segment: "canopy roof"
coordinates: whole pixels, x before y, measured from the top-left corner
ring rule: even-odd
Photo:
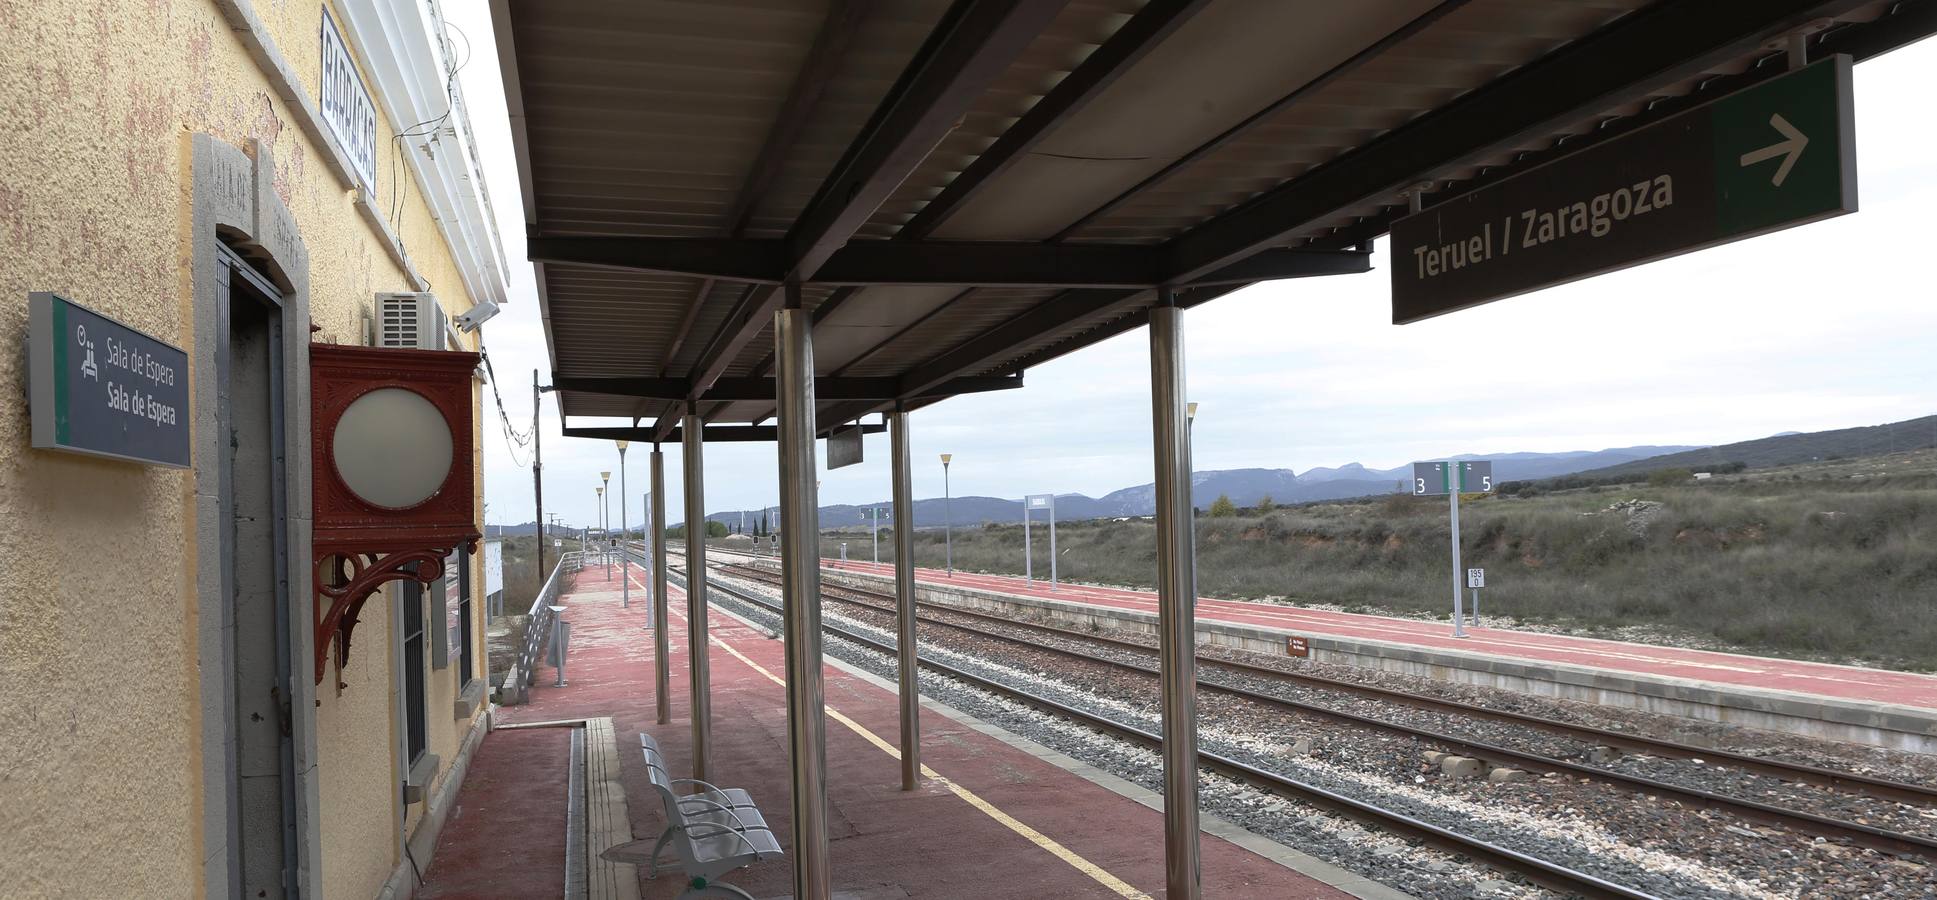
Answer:
[[[1424,183],[1430,204],[1784,70],[1789,36],[1806,32],[1808,54],[1877,55],[1937,30],[1932,0],[1380,0],[894,0],[494,0],[494,17],[554,378],[564,415],[657,420],[640,435],[668,439],[690,399],[708,422],[758,424],[773,416],[771,315],[794,291],[815,322],[818,421],[824,430],[903,401],[911,408],[951,394],[1016,386],[1026,368],[1143,324],[1162,284],[1189,307],[1259,280],[1368,272],[1370,246]]]

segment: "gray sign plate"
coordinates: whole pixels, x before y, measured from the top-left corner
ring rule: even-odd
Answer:
[[[827,440],[827,468],[831,470],[863,462],[863,431],[859,425],[849,425],[833,429]]]
[[[1493,491],[1495,483],[1492,477],[1492,461],[1466,461],[1460,463],[1461,475],[1460,489],[1464,493],[1489,493]]]
[[[29,293],[29,367],[32,446],[184,469],[190,464],[188,389],[188,358],[184,351],[48,292]]]
[[[1445,462],[1417,462],[1413,464],[1412,493],[1418,496],[1449,494],[1450,490],[1445,469]]]

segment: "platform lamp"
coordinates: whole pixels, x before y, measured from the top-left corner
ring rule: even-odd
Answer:
[[[609,502],[603,496],[608,488],[611,472],[608,470],[600,472],[602,484],[600,491],[601,497],[601,514],[600,523],[602,534],[609,542],[610,537],[609,526]]]
[[[615,441],[620,458],[621,496],[620,566],[622,589],[622,608],[629,608],[629,586],[630,582],[628,562],[625,553],[625,542],[628,536],[626,504],[626,485],[625,454],[628,444],[626,440],[621,439]]]
[[[606,489],[604,485],[594,489],[599,503],[601,517],[598,521],[601,532],[601,538],[604,538],[607,530],[605,514],[610,508],[605,499]],[[610,556],[603,546],[595,543],[594,546],[600,549],[605,559],[606,578],[610,580]],[[609,472],[601,472],[602,479],[609,481]]]
[[[944,453],[939,456],[944,469],[945,501],[945,556],[947,577],[952,577],[952,500],[949,488],[949,469],[953,454]]]

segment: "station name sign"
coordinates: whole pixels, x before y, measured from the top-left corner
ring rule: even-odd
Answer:
[[[184,469],[190,464],[188,405],[188,358],[184,351],[48,292],[29,293],[29,397],[32,425],[32,446]]]
[[[1393,322],[1400,324],[1854,211],[1857,201],[1850,57],[1836,56],[1737,92],[1499,182],[1450,199],[1393,223],[1390,236]]]

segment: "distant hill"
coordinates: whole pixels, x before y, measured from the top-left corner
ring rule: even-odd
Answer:
[[[1241,506],[1252,506],[1268,496],[1279,505],[1354,498],[1402,491],[1411,467],[1380,470],[1349,462],[1343,466],[1315,468],[1299,475],[1288,469],[1254,468],[1195,472],[1192,496],[1201,508],[1222,494]],[[1693,449],[1688,446],[1646,446],[1552,453],[1525,452],[1459,455],[1453,459],[1494,459],[1496,479],[1502,480],[1543,478]],[[1156,507],[1154,482],[1112,491],[1098,499],[1075,493],[1057,495],[1057,518],[1069,520],[1153,515]],[[951,521],[957,526],[1021,522],[1022,508],[1019,499],[974,496],[953,498]],[[824,528],[859,527],[868,524],[868,505],[833,505],[820,509],[821,523]],[[930,497],[916,502],[917,527],[938,527],[944,523],[944,500]],[[737,511],[711,514],[708,518],[736,527],[740,517]]]
[[[1870,456],[1937,446],[1937,415],[1895,423],[1808,433],[1791,432],[1755,440],[1653,456],[1612,466],[1578,471],[1581,475],[1591,477],[1642,473],[1667,468],[1685,468],[1696,470],[1728,462],[1740,462],[1754,468],[1790,465],[1818,460]]]
[[[1461,454],[1451,459],[1492,459],[1496,481],[1530,481],[1565,475],[1601,476],[1643,473],[1665,468],[1699,469],[1737,460],[1753,467],[1778,466],[1838,457],[1856,457],[1937,446],[1937,415],[1892,424],[1812,433],[1788,432],[1762,439],[1712,447],[1646,445],[1590,451]],[[1195,504],[1205,507],[1222,494],[1240,506],[1253,506],[1267,496],[1280,505],[1355,498],[1403,491],[1411,466],[1377,470],[1355,462],[1335,467],[1316,467],[1299,474],[1287,469],[1253,468],[1196,472],[1192,481]],[[914,503],[917,527],[940,527],[947,520],[959,527],[1022,521],[1020,499],[965,495],[951,499],[923,498]],[[1057,518],[1065,521],[1155,514],[1154,482],[1115,490],[1097,499],[1074,493],[1057,496]],[[823,528],[863,527],[869,523],[871,505],[838,504],[820,508]],[[737,530],[743,519],[739,509],[711,512],[707,518]],[[534,533],[533,523],[491,527],[513,535]],[[749,510],[744,521],[752,531],[760,512]],[[882,524],[888,524],[889,501],[881,500]]]
[[[1252,468],[1195,472],[1192,493],[1198,506],[1205,507],[1222,494],[1241,506],[1253,506],[1267,496],[1280,505],[1346,499],[1404,491],[1411,466],[1377,470],[1355,462],[1335,467],[1317,467],[1298,474],[1289,469]],[[1462,454],[1452,459],[1493,459],[1496,480],[1533,480],[1626,464],[1697,449],[1685,446],[1638,446],[1591,451]],[[950,500],[926,498],[915,501],[917,527],[940,527],[947,521],[961,527],[1022,521],[1022,507],[1019,499],[961,495]],[[1057,495],[1057,515],[1061,521],[1153,515],[1156,507],[1154,482],[1118,489],[1096,499],[1076,493]],[[820,508],[821,525],[825,528],[863,527],[869,523],[871,505],[839,504]],[[741,510],[712,511],[707,518],[737,531],[743,521]],[[491,527],[513,535],[534,533],[535,525],[528,523]],[[755,529],[760,511],[746,510],[744,521],[748,531]],[[881,499],[882,524],[889,524],[890,501]],[[777,517],[770,513],[769,528],[777,524]]]

